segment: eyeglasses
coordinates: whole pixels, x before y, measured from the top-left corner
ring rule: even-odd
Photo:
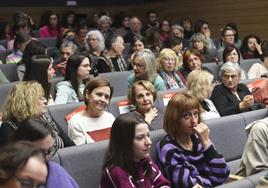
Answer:
[[[175,63],[176,61],[176,59],[175,58],[163,57],[163,61],[166,62],[170,62]]]
[[[237,56],[239,54],[235,52],[234,52],[227,55],[228,56]]]
[[[235,35],[233,34],[228,34],[223,36],[227,37],[233,37]]]
[[[224,79],[230,79],[228,78],[234,79],[238,78],[238,75],[234,74],[231,75],[225,74],[223,76]]]
[[[138,68],[143,68],[144,66],[144,65],[137,63],[133,62],[132,65],[133,69],[136,65],[136,68],[140,69]]]
[[[188,63],[191,63],[195,61],[200,60],[200,58],[196,56],[195,57],[188,59]]]
[[[45,188],[45,183],[38,184],[36,185],[34,181],[35,180],[30,179],[26,179],[20,178],[15,175],[14,176],[19,183],[20,183],[21,187],[22,188],[40,188],[44,186]]]
[[[183,119],[187,120],[191,118],[191,117],[198,118],[199,114],[199,112],[197,111],[193,112],[195,113],[187,112],[186,112],[182,114]]]

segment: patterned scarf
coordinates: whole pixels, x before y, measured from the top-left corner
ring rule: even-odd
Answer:
[[[179,72],[175,71],[172,72],[173,78],[168,75],[165,71],[161,70],[160,71],[159,73],[160,75],[163,79],[167,88],[168,89],[185,88],[185,83],[184,85],[185,81],[184,78],[182,76],[181,77]]]

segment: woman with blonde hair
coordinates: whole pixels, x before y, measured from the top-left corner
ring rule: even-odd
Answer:
[[[145,49],[141,51],[135,53],[133,57],[133,62],[132,66],[133,66],[134,73],[130,74],[128,78],[128,87],[130,88],[134,82],[138,81],[139,80],[147,80],[152,83],[157,91],[167,90],[164,82],[157,72],[156,60],[154,55],[149,49]]]
[[[202,70],[194,70],[189,74],[187,78],[186,91],[187,93],[196,97],[200,103],[202,110],[201,116],[202,120],[204,120],[221,117],[220,116],[216,108],[213,103],[209,98],[210,98],[213,87],[213,75],[210,73],[206,71]]]
[[[210,138],[210,132],[208,126],[201,121],[201,107],[199,102],[196,97],[185,93],[178,93],[171,98],[165,111],[163,127],[167,135],[162,138],[163,139],[156,144],[156,158],[165,176],[171,183],[171,187],[177,188],[182,187],[213,187],[224,183],[227,179],[229,175],[230,169],[226,163],[223,156],[218,152]]]
[[[160,53],[157,59],[157,63],[159,75],[161,76],[164,81],[167,88],[168,89],[184,88],[185,86],[185,82],[186,82],[183,76],[178,70],[179,67],[181,67],[178,57],[175,52],[171,49],[167,48],[164,48]]]
[[[63,131],[60,127],[56,125],[50,117],[46,113],[45,115],[46,109],[46,105],[47,101],[44,96],[44,91],[41,85],[35,81],[29,81],[27,82],[21,82],[15,85],[5,103],[2,113],[3,122],[0,128],[0,145],[4,145],[10,141],[15,131],[18,127],[21,122],[27,119],[40,117],[41,119],[49,125],[49,128],[52,132],[54,143],[53,147],[57,148],[61,148],[65,146],[70,146],[74,144]]]

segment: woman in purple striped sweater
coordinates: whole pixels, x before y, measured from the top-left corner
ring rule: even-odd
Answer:
[[[184,93],[181,94],[177,94],[170,99],[164,117],[164,123],[163,127],[167,134],[156,146],[157,160],[164,174],[170,181],[173,187],[179,188],[206,187],[212,187],[224,183],[228,178],[230,170],[225,161],[222,155],[218,153],[215,147],[209,137],[209,131],[208,126],[201,122],[200,116],[201,110],[200,104],[196,98]]]

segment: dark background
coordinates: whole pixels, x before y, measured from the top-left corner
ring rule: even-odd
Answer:
[[[24,7],[31,6],[66,6],[66,4],[67,0],[0,0],[0,7],[9,6],[16,6],[16,7],[20,6]],[[147,3],[161,1],[159,0],[76,0],[77,6],[81,6],[100,5],[115,5],[119,4],[124,5],[128,4],[131,5],[142,3]]]

